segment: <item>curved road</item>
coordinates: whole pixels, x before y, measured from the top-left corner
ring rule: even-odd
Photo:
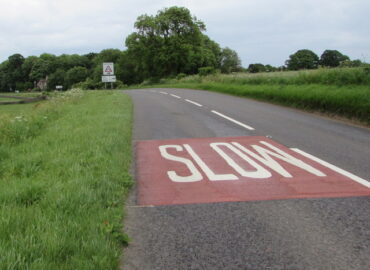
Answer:
[[[298,199],[247,202],[227,202],[147,207],[137,204],[136,192],[132,192],[127,207],[126,229],[132,241],[125,253],[122,265],[123,269],[308,269],[370,269],[370,197]],[[236,97],[204,91],[176,89],[127,90],[134,103],[134,141],[185,138],[254,136],[266,136],[281,144],[291,148],[298,148],[365,179],[370,180],[370,130],[354,126],[292,109]]]

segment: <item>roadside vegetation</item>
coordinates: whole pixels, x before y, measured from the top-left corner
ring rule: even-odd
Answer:
[[[343,68],[282,72],[263,73],[253,74],[238,73],[226,75],[222,74],[217,74],[205,76],[196,75],[175,79],[162,80],[160,87],[183,88],[187,88],[200,89],[253,98],[259,100],[272,102],[302,109],[340,116],[359,121],[370,126],[370,70],[367,66],[361,68]]]
[[[102,62],[113,62],[117,79],[116,88],[139,87],[156,84],[165,84],[172,87],[182,87],[204,89],[264,100],[294,107],[323,112],[357,120],[369,125],[369,96],[370,76],[369,65],[357,59],[352,59],[338,50],[326,49],[319,55],[308,49],[300,49],[288,56],[283,65],[274,67],[268,64],[252,63],[247,68],[243,68],[238,53],[227,47],[223,48],[216,42],[206,35],[206,25],[192,14],[187,8],[174,6],[160,10],[154,15],[145,14],[138,17],[134,24],[135,29],[125,40],[126,50],[107,49],[100,52],[81,55],[54,55],[45,53],[39,56],[30,56],[26,58],[19,54],[12,55],[0,65],[0,90],[10,92],[16,90],[26,91],[53,90],[58,86],[63,86],[64,90],[76,87],[83,89],[100,89],[104,86],[101,80]]]
[[[119,92],[107,91],[84,92],[78,89],[55,95],[49,100],[34,104],[0,106],[0,260],[2,269],[117,269],[123,245],[127,244],[128,238],[122,231],[123,206],[125,195],[132,184],[129,172],[131,160],[131,103],[128,97]],[[17,112],[8,110],[17,107]]]

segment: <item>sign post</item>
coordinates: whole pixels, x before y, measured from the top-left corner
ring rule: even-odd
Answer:
[[[114,76],[114,63],[110,62],[106,62],[108,63],[103,63],[103,71],[102,82],[106,83],[105,84],[105,88],[107,88],[106,85],[107,83],[111,83],[111,89],[113,89],[113,83],[116,82],[116,76]]]

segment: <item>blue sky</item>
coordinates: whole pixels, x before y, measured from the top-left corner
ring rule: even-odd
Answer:
[[[159,9],[176,5],[187,7],[195,16],[206,24],[208,35],[223,47],[229,47],[237,51],[245,67],[252,63],[271,64],[275,66],[283,65],[289,55],[300,49],[310,49],[320,56],[325,49],[336,49],[354,59],[370,62],[370,17],[368,13],[370,9],[370,1],[366,0],[231,0],[224,1],[210,0],[91,0],[14,0],[10,1],[0,0],[0,62],[15,53],[20,53],[24,56],[37,55],[46,52],[58,55],[63,54],[98,52],[106,48],[115,48],[124,49],[124,40],[134,29],[133,25],[138,16],[144,14],[155,14]]]

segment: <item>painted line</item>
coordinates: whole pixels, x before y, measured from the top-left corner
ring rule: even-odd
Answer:
[[[170,95],[176,98],[181,99],[181,97],[173,94]]]
[[[166,92],[162,92],[162,91],[159,93],[167,95],[169,94]]]
[[[202,107],[203,105],[188,99],[185,99],[186,101],[195,105],[199,107]]]
[[[212,113],[217,114],[217,115],[226,119],[247,129],[250,130],[255,130],[254,128],[238,121],[225,115],[213,110],[212,109]]]
[[[368,188],[370,188],[370,182],[342,169],[325,161],[318,158],[299,149],[295,148],[291,148],[291,150],[292,150],[320,164],[347,177],[360,184]]]

